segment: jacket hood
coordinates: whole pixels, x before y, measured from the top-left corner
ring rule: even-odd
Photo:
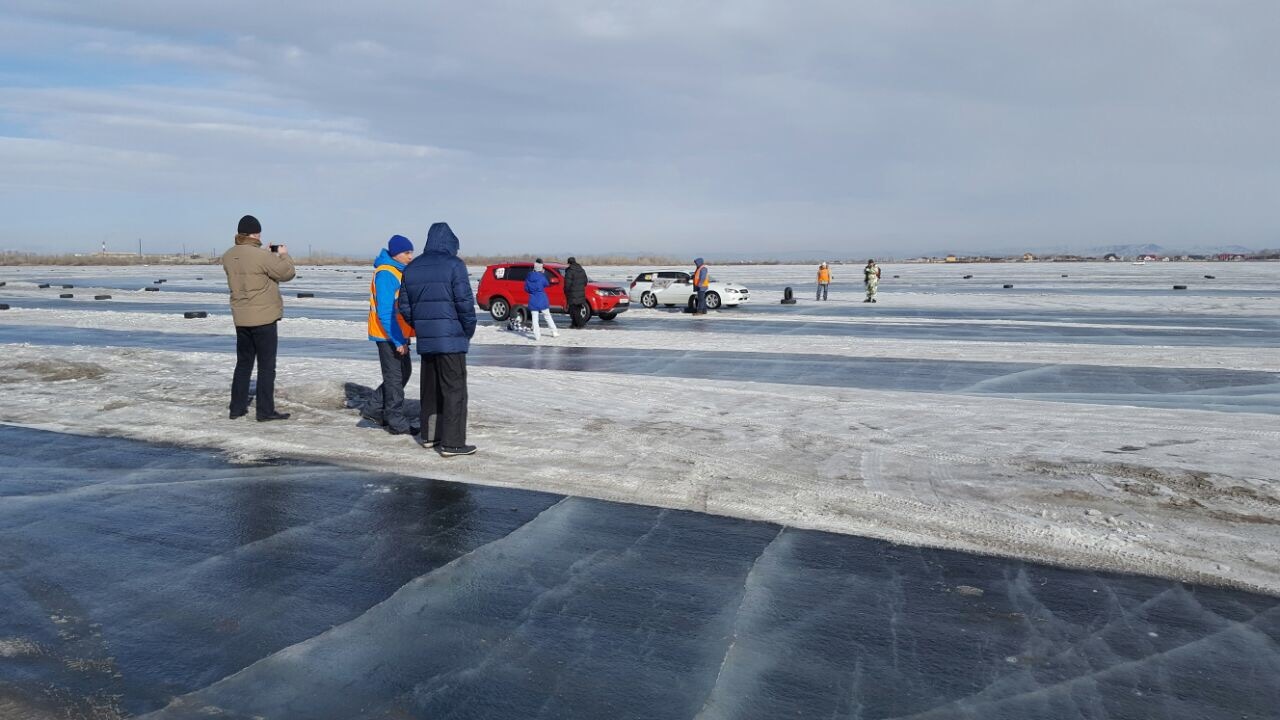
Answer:
[[[393,256],[391,256],[388,250],[383,248],[373,263],[374,267],[376,267],[383,265],[390,265],[398,269],[403,270],[405,265],[395,260]]]
[[[261,247],[261,242],[260,238],[255,238],[250,235],[237,233],[235,237],[235,245],[253,245]]]
[[[699,266],[704,264],[704,259],[700,257],[699,258],[695,258],[694,261],[695,266]]]
[[[447,223],[440,222],[432,224],[428,232],[423,252],[432,253],[442,253],[456,256],[460,245],[459,240]]]

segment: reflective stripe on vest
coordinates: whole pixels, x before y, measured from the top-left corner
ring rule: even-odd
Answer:
[[[709,287],[709,270],[708,266],[704,264],[695,269],[693,277],[693,283],[694,287]]]
[[[402,282],[402,270],[390,265],[381,265],[376,268],[370,288],[370,309],[368,319],[368,336],[383,340],[390,340],[389,336],[382,325],[378,313],[376,294],[376,280],[378,272],[386,271],[392,273],[396,278],[398,282]],[[405,339],[414,337],[414,330],[393,307],[392,312]],[[394,296],[398,299],[399,289]]]

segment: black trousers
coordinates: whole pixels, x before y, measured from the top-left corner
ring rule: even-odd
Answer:
[[[256,412],[259,418],[272,415],[275,411],[274,400],[274,386],[278,340],[277,322],[259,326],[236,326],[237,360],[234,372],[229,410],[232,415],[244,414],[248,410],[250,379],[257,361]]]
[[[585,299],[572,298],[568,300],[568,306],[571,322],[571,326],[575,328],[580,328],[585,326],[587,321],[584,319],[580,319],[582,316],[578,310],[578,306],[584,306],[588,304]]]
[[[380,419],[386,425],[397,432],[407,432],[411,425],[404,413],[404,389],[412,374],[412,356],[408,351],[403,355],[398,354],[393,342],[376,342],[381,370],[382,382],[375,390],[364,414]]]
[[[466,376],[466,353],[454,353],[450,354],[422,354],[422,368],[420,378],[421,398],[421,437],[425,440],[435,439],[442,447],[460,447],[466,444],[466,432],[468,405],[468,396]]]

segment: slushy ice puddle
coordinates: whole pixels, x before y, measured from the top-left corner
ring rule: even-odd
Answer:
[[[1142,577],[1070,570],[680,511],[417,479],[298,462],[230,463],[217,453],[0,426],[0,707],[23,717],[437,718],[1083,718],[1275,718],[1280,692],[1280,599]]]

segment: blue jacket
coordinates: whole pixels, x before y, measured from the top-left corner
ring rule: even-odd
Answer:
[[[524,289],[529,295],[528,307],[530,311],[535,312],[550,309],[549,299],[545,291],[549,284],[547,277],[543,272],[531,271],[525,281]]]
[[[397,348],[408,343],[396,319],[396,294],[400,291],[401,283],[391,272],[383,271],[374,273],[373,309],[381,326],[387,334],[386,339],[369,334],[369,340],[377,342],[392,342]],[[388,250],[384,248],[374,262],[374,267],[388,265],[403,271],[405,266],[397,261],[390,255]]]
[[[464,262],[457,256],[460,241],[446,223],[435,223],[430,227],[422,254],[410,262],[405,268],[398,306],[400,313],[414,328],[418,343],[418,351],[420,355],[466,353],[477,324],[474,298]]]

